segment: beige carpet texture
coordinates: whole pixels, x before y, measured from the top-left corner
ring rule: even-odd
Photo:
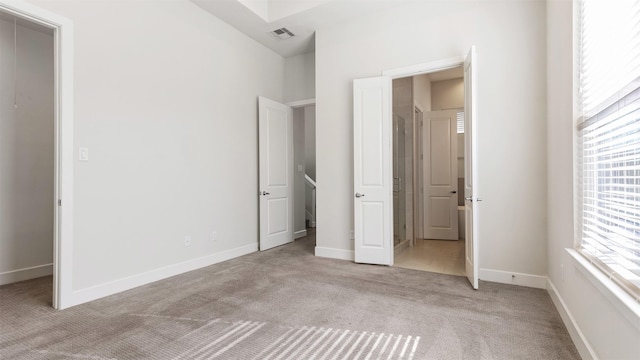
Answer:
[[[51,309],[52,279],[48,277],[7,285],[0,287],[0,359],[254,359],[258,360],[365,359],[580,359],[579,355],[547,293],[543,290],[481,281],[479,290],[473,290],[465,277],[454,276],[392,267],[365,265],[313,256],[314,238],[309,237],[281,247],[244,256],[61,311]]]

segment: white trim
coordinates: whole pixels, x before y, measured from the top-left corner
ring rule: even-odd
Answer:
[[[45,264],[43,265],[35,266],[21,269],[4,272],[0,274],[0,285],[10,284],[13,283],[45,276],[53,275],[53,264]]]
[[[74,137],[73,58],[74,51],[73,34],[73,21],[23,1],[13,0],[0,0],[0,10],[4,11],[27,20],[38,23],[54,30],[55,72],[55,128],[56,132],[55,147],[55,196],[53,202],[55,219],[54,224],[53,285],[53,296],[52,303],[54,308],[61,309],[71,306],[73,266],[73,208],[74,200],[73,173],[74,159],[73,155]],[[62,200],[62,206],[57,205],[58,199]]]
[[[634,298],[626,291],[619,286],[604,273],[598,269],[595,265],[591,264],[587,259],[574,249],[567,248],[566,250],[575,261],[576,267],[589,281],[611,304],[621,315],[636,327],[640,331],[640,300]]]
[[[316,104],[316,101],[314,97],[313,99],[309,99],[294,101],[286,103],[286,105],[287,105],[292,108],[299,108]]]
[[[382,71],[382,75],[393,79],[418,75],[445,70],[461,66],[464,64],[465,57],[453,57],[445,59],[428,62],[392,69]]]
[[[556,288],[549,278],[547,280],[547,291],[549,294],[551,299],[559,313],[570,335],[572,340],[576,347],[582,359],[587,360],[597,360],[598,358],[595,352],[589,343],[563,300],[560,296]]]
[[[251,244],[228,250],[175,264],[170,265],[139,274],[76,291],[74,291],[73,305],[77,305],[118,293],[161,280],[187,272],[195,270],[251,253],[258,251],[258,243]]]
[[[353,261],[355,259],[353,250],[346,250],[333,248],[321,247],[315,246],[315,256],[329,258],[344,260]]]
[[[547,277],[543,276],[521,273],[515,272],[511,272],[482,268],[481,268],[479,270],[479,279],[481,280],[502,283],[542,289],[546,289]]]
[[[304,230],[296,231],[294,233],[294,239],[302,238],[303,237],[307,236],[307,231],[305,228]]]

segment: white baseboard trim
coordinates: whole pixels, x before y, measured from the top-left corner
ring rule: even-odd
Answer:
[[[587,360],[597,360],[598,358],[596,354],[584,336],[584,335],[575,321],[571,313],[567,307],[564,301],[560,296],[556,288],[549,278],[547,281],[547,290],[567,329],[582,359]]]
[[[479,279],[482,280],[500,283],[517,285],[522,286],[535,288],[546,289],[547,283],[547,277],[543,276],[528,274],[488,269],[481,268],[479,271]]]
[[[121,279],[79,290],[73,291],[72,306],[78,305],[84,303],[121,292],[167,278],[208,266],[254,252],[258,251],[258,244],[254,243],[194,259],[171,265]]]
[[[354,251],[350,250],[346,250],[333,248],[321,247],[315,246],[315,256],[329,258],[344,260],[354,261],[355,257],[354,255]]]
[[[307,236],[307,230],[305,229],[306,230],[302,230],[294,232],[294,239],[296,239]]]
[[[0,285],[10,284],[13,283],[32,279],[40,277],[52,275],[53,273],[53,264],[45,264],[43,265],[35,266],[21,269],[4,272],[0,274]]]

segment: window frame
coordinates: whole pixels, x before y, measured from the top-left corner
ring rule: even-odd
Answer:
[[[582,232],[583,226],[581,188],[581,144],[580,131],[601,114],[606,112],[612,103],[617,103],[630,93],[631,86],[619,90],[618,100],[614,102],[608,100],[591,111],[589,118],[585,118],[581,109],[580,84],[582,34],[581,13],[583,0],[574,0],[573,17],[574,40],[573,51],[573,120],[573,146],[574,150],[573,163],[574,178],[573,182],[574,202],[574,238],[573,249],[566,249],[579,266],[577,268],[600,290],[610,299],[617,299],[617,303],[630,311],[638,321],[636,325],[640,330],[640,286],[622,281],[612,276],[613,270],[602,263],[602,260],[582,250]],[[636,81],[633,90],[637,87],[638,81]]]

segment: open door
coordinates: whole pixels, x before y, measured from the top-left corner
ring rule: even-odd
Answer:
[[[464,187],[465,207],[465,266],[466,274],[474,289],[478,289],[478,263],[479,221],[478,223],[479,213],[478,160],[477,153],[478,144],[477,119],[477,110],[475,104],[477,89],[477,78],[476,51],[472,46],[464,62],[465,110],[465,183]]]
[[[354,213],[355,261],[361,263],[393,265],[393,247],[392,180],[391,147],[392,114],[391,103],[391,80],[387,76],[354,80]]]
[[[260,233],[259,246],[261,251],[288,243],[293,242],[294,213],[293,208],[293,182],[294,178],[293,151],[293,113],[290,107],[263,97],[259,97],[259,198],[260,220]]]
[[[451,240],[458,240],[459,236],[458,230],[457,195],[458,180],[457,157],[457,111],[453,110],[433,111],[425,113],[423,128],[423,142],[424,154],[423,158],[424,210],[424,231],[423,238],[428,239]]]

